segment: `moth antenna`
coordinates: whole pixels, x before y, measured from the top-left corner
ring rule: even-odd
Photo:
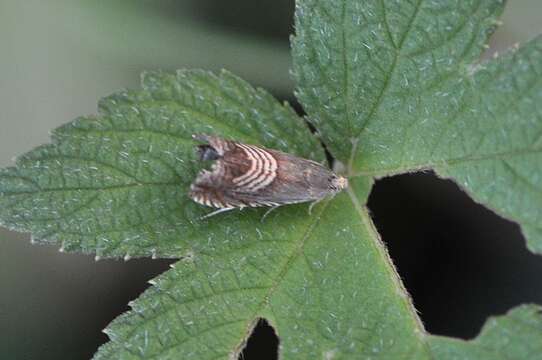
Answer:
[[[267,210],[262,217],[260,221],[262,224],[264,221],[264,220],[267,216],[267,215],[280,206],[281,205],[276,205],[272,207]]]
[[[199,133],[197,134],[192,134],[192,138],[195,140],[197,140],[203,142],[208,142],[208,135]]]
[[[323,198],[320,198],[320,199],[313,201],[309,206],[308,210],[309,216],[312,215],[312,209],[315,205],[323,200]]]
[[[221,213],[224,212],[235,209],[233,208],[222,208],[208,214],[201,217],[200,216],[200,220],[203,220],[209,218],[213,216]]]

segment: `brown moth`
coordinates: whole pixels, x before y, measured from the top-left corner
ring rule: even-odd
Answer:
[[[334,173],[317,162],[297,157],[293,155],[274,150],[223,139],[215,136],[202,134],[192,136],[205,144],[196,146],[201,161],[214,160],[211,170],[202,170],[191,185],[189,197],[196,202],[203,205],[220,209],[203,217],[206,218],[221,212],[237,208],[241,209],[247,207],[269,207],[273,209],[281,205],[308,202],[316,203],[328,196],[332,196],[346,188],[348,184],[347,179]]]

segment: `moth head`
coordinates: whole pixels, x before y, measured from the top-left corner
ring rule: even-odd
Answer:
[[[200,160],[204,161],[215,160],[219,158],[220,157],[216,150],[211,146],[209,145],[198,145],[197,148],[197,152]]]
[[[206,144],[197,145],[197,150],[199,158],[204,161],[211,160],[216,160],[224,156],[225,153],[230,150],[234,147],[234,143],[230,141],[220,138],[216,136],[203,134],[193,134],[192,137],[195,140],[200,141]]]
[[[340,175],[332,174],[329,179],[330,185],[329,185],[331,190],[334,191],[339,192],[343,190],[348,186],[348,179]]]

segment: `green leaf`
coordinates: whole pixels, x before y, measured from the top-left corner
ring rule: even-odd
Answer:
[[[477,71],[465,92],[465,98],[463,109],[454,121],[439,129],[440,143],[435,149],[431,161],[434,167],[441,176],[453,178],[472,195],[475,200],[489,207],[501,215],[519,223],[527,240],[527,244],[533,252],[542,253],[542,37],[538,37],[521,48],[483,66]]]
[[[316,206],[312,216],[308,214],[306,205],[293,205],[276,210],[262,222],[263,209],[223,214],[205,221],[198,218],[208,210],[188,200],[186,191],[201,165],[194,158],[191,133],[209,132],[289,151],[312,159],[323,159],[323,151],[300,118],[261,91],[256,91],[226,72],[217,77],[205,72],[182,72],[177,75],[149,74],[143,78],[143,90],[120,93],[101,101],[99,117],[79,119],[55,131],[52,144],[37,149],[18,159],[16,167],[5,169],[0,176],[0,217],[5,225],[24,231],[32,231],[36,242],[61,243],[66,251],[96,252],[101,257],[152,255],[183,258],[174,268],[156,280],[155,285],[133,304],[133,310],[115,321],[106,331],[112,340],[97,353],[96,358],[187,358],[191,355],[203,359],[235,356],[241,349],[256,321],[265,316],[281,335],[281,352],[289,357],[305,356],[326,357],[342,354],[380,354],[393,357],[405,353],[422,355],[426,348],[421,339],[424,330],[374,230],[366,210],[360,205],[368,195],[372,183],[363,177],[353,181],[353,190]]]
[[[343,0],[336,2],[317,0],[299,1],[296,14],[296,35],[293,41],[294,71],[298,82],[297,95],[335,156],[346,162],[355,150],[355,170],[382,170],[402,164],[418,154],[420,148],[432,145],[436,137],[434,128],[449,118],[449,111],[442,113],[444,109],[458,106],[454,89],[469,71],[469,66],[476,61],[502,10],[503,1],[472,0],[428,1],[423,0],[395,1],[376,0],[362,1]],[[356,141],[359,145],[356,151],[353,147]],[[409,149],[413,142],[417,149]],[[420,133],[420,126],[426,131]]]
[[[264,91],[255,89],[226,71],[217,76],[202,71],[181,71],[176,76],[151,72],[142,77],[142,91],[124,91],[100,101],[98,117],[83,117],[53,131],[53,143],[38,148],[17,159],[17,166],[0,171],[0,224],[16,230],[32,232],[34,242],[62,245],[61,250],[95,253],[97,257],[144,256],[179,257],[188,249],[187,239],[206,236],[205,225],[194,221],[207,210],[189,200],[186,193],[201,165],[195,160],[194,143],[190,136],[195,133],[215,133],[251,143],[262,144],[317,160],[323,159],[322,150],[303,123],[289,107],[281,105]]]
[[[480,360],[511,359],[526,359],[533,360],[542,359],[542,318],[542,308],[534,305],[524,305],[510,311],[507,315],[489,319],[478,338],[471,341],[465,341],[441,337],[431,337],[431,347],[436,359],[449,360]]]
[[[476,63],[502,9],[503,1],[461,1],[431,2],[422,0],[413,2],[375,1],[364,2],[344,1],[339,6],[323,1],[301,1],[297,14],[297,35],[293,42],[294,56],[299,98],[322,133],[327,145],[339,159],[350,164],[352,175],[380,176],[422,169],[435,169],[440,176],[453,178],[478,201],[503,216],[519,223],[532,251],[542,253],[542,138],[542,37],[535,39],[517,51],[487,63]]]
[[[214,237],[210,243],[198,245],[191,256],[182,260],[154,282],[154,286],[132,304],[133,310],[115,320],[106,331],[112,340],[100,350],[95,359],[128,359],[133,358],[194,359],[235,358],[259,317],[267,318],[279,335],[282,358],[362,358],[366,357],[397,358],[409,353],[416,359],[424,359],[428,349],[422,341],[423,332],[408,299],[397,291],[400,286],[380,244],[375,241],[376,235],[365,210],[344,193],[318,207],[310,217],[303,209],[292,207],[278,210],[262,224],[256,223],[249,227],[231,226],[237,231],[231,236]],[[232,221],[235,215],[229,214],[227,221]],[[367,189],[369,184],[359,184]]]

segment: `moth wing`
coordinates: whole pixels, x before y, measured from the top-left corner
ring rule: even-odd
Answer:
[[[190,197],[195,201],[201,204],[220,208],[233,207],[244,207],[273,206],[278,204],[272,201],[272,196],[261,197],[260,193],[272,184],[277,175],[277,162],[272,154],[266,149],[256,146],[233,142],[210,136],[199,136],[195,139],[207,142],[216,152],[219,156],[210,171],[204,170],[198,175],[191,187]]]
[[[327,181],[330,171],[318,163],[274,150],[264,148],[257,146],[234,142],[208,135],[196,135],[196,139],[208,143],[218,156],[210,171],[204,170],[199,174],[191,187],[190,196],[193,200],[203,205],[219,208],[274,206],[320,200],[327,194]]]
[[[228,190],[235,198],[252,207],[263,206],[276,206],[314,201],[323,198],[322,193],[312,188],[311,179],[310,174],[319,173],[325,168],[318,163],[274,150],[258,148],[254,149],[254,146],[250,146],[250,150],[258,150],[260,155],[263,151],[263,156],[256,154],[255,158],[260,161],[260,165],[253,163],[262,171],[256,171],[255,176],[242,178],[236,182],[245,186],[238,186]],[[248,146],[243,143],[242,146]]]
[[[233,186],[231,176],[226,176],[224,175],[230,173],[235,169],[231,169],[232,165],[227,163],[222,159],[217,159],[210,170],[202,170],[195,179],[190,188],[189,197],[196,202],[206,206],[218,208],[231,208],[243,206],[243,203],[228,194],[226,190]]]
[[[311,160],[305,159],[289,154],[273,150],[270,151],[279,163],[279,169],[276,180],[268,187],[259,192],[262,199],[272,198],[276,202],[283,204],[289,204],[316,201],[320,200],[329,194],[329,182],[333,175],[331,171],[319,163]]]

